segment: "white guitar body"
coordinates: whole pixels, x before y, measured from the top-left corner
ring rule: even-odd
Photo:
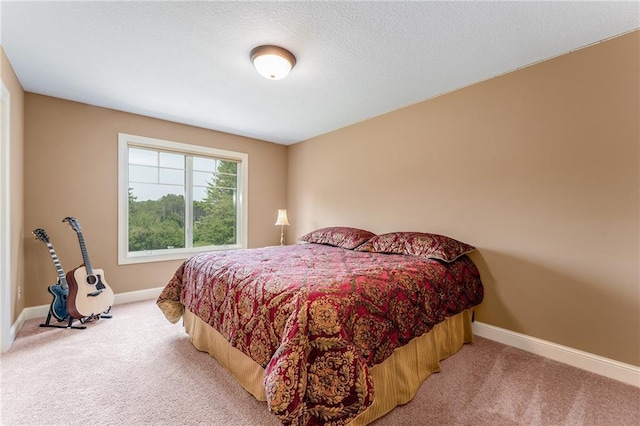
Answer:
[[[69,284],[69,295],[67,301],[67,310],[72,317],[77,318],[91,317],[109,311],[114,302],[114,293],[104,279],[104,271],[101,269],[92,269],[93,274],[88,274],[87,270],[85,266],[81,266],[67,274],[67,280]]]
[[[67,300],[67,309],[69,313],[73,318],[100,317],[101,314],[109,311],[114,301],[114,293],[104,279],[104,273],[102,269],[92,269],[89,257],[80,224],[74,217],[67,217],[62,220],[68,223],[77,234],[84,263],[84,264],[67,274],[67,280],[69,288],[69,294]]]

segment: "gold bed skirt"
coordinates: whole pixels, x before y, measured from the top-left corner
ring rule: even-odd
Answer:
[[[366,425],[383,416],[398,405],[406,404],[414,397],[420,386],[429,375],[440,370],[440,361],[458,351],[464,343],[470,343],[473,339],[471,324],[471,308],[449,318],[437,325],[428,333],[414,339],[408,344],[395,350],[391,357],[370,369],[375,391],[375,398],[373,404],[351,422],[350,426]],[[241,385],[258,400],[267,401],[263,383],[264,369],[249,357],[229,344],[224,337],[189,310],[184,310],[184,327],[192,343],[198,350],[207,352],[219,361],[221,365],[232,374]]]

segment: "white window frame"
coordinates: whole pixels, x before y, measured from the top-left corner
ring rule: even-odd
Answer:
[[[246,196],[248,192],[248,154],[237,152],[146,137],[128,134],[118,133],[118,140],[118,261],[119,265],[183,259],[200,252],[247,248],[248,210]],[[128,220],[129,208],[128,204],[129,174],[129,147],[137,147],[165,151],[171,151],[182,154],[212,157],[218,159],[229,160],[238,162],[237,185],[237,243],[232,245],[195,247],[144,251],[145,252],[128,252]]]

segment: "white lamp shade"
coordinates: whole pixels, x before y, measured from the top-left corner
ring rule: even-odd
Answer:
[[[287,213],[286,209],[279,209],[278,212],[277,220],[275,224],[276,225],[290,225],[287,217]]]
[[[251,52],[251,59],[255,67],[259,74],[268,79],[274,80],[278,80],[287,76],[296,62],[295,57],[288,50],[275,46],[260,46],[255,48]]]

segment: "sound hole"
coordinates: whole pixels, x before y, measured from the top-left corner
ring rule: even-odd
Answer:
[[[97,281],[97,279],[95,275],[88,275],[86,279],[87,283],[91,285],[95,285]]]

